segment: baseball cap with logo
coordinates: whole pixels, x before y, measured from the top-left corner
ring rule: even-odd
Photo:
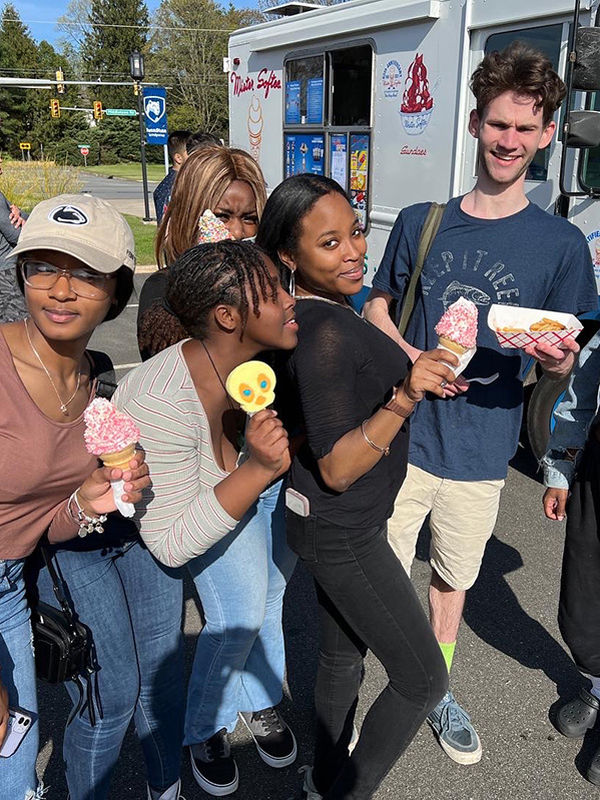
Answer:
[[[133,272],[135,268],[134,239],[131,229],[121,214],[107,202],[99,198],[81,194],[64,194],[38,203],[33,209],[22,229],[17,245],[10,253],[10,257],[34,250],[49,250],[73,256],[98,272],[109,274],[117,271],[123,265]]]

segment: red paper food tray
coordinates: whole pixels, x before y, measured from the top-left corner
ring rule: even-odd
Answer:
[[[583,327],[582,323],[572,314],[547,310],[527,308],[495,304],[490,307],[488,315],[488,325],[495,333],[501,348],[518,348],[522,349],[528,345],[544,342],[550,345],[559,346],[569,337],[576,338]],[[556,331],[536,332],[527,330],[531,325],[545,317],[557,321],[566,326],[564,330]],[[524,328],[525,332],[512,333],[498,330],[505,327]]]

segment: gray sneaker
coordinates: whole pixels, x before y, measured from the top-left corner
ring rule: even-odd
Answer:
[[[426,720],[435,732],[443,749],[452,760],[460,764],[473,764],[480,761],[482,754],[481,744],[478,736],[470,721],[470,715],[458,704],[451,691],[448,691]]]
[[[254,741],[260,756],[265,763],[274,768],[280,768],[288,766],[294,762],[297,756],[297,745],[294,735],[277,710],[273,706],[256,712],[239,712],[240,717],[248,729]]]

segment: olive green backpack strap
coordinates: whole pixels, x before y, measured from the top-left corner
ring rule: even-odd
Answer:
[[[404,300],[397,329],[402,337],[404,335],[414,308],[416,291],[417,287],[424,264],[441,223],[446,205],[433,202],[426,216],[420,235],[416,263],[404,296]]]

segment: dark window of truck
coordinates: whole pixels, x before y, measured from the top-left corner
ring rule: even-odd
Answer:
[[[582,184],[590,188],[600,188],[600,148],[593,148],[583,151],[583,165],[581,171]],[[600,111],[600,98],[599,93],[594,92],[589,103],[589,110]]]
[[[562,24],[549,25],[509,31],[493,34],[486,40],[485,49],[485,54],[495,51],[500,51],[515,41],[520,41],[543,52],[553,64],[554,69],[558,70],[562,32]],[[538,151],[529,167],[526,178],[530,181],[545,181],[547,177],[550,152],[550,146],[542,150]]]
[[[369,126],[371,122],[371,91],[372,69],[372,52],[371,47],[366,46],[343,50],[334,51],[330,54],[331,60],[332,82],[332,103],[331,124],[335,126]]]

